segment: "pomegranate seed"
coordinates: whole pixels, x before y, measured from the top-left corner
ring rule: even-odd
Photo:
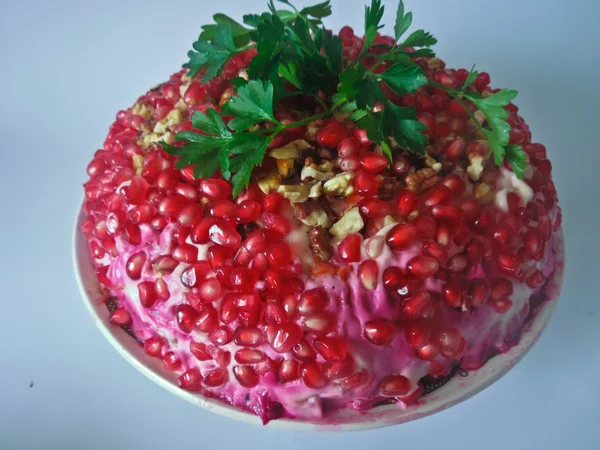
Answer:
[[[354,179],[354,185],[357,193],[362,196],[366,197],[370,197],[374,196],[377,192],[379,187],[376,177],[371,173],[363,171],[358,172]]]
[[[536,289],[540,287],[544,284],[545,280],[545,278],[543,274],[540,270],[536,269],[527,277],[526,282],[529,287],[533,289]]]
[[[181,362],[174,352],[170,351],[164,354],[162,358],[165,369],[171,371],[177,371],[181,369]]]
[[[465,253],[458,253],[449,259],[446,265],[446,269],[450,272],[455,273],[459,273],[465,271],[469,266],[469,259]]]
[[[257,271],[250,269],[242,267],[234,268],[231,274],[231,284],[233,288],[241,291],[248,292],[253,292],[255,284],[258,280],[259,274]]]
[[[402,250],[406,249],[414,243],[418,230],[413,224],[407,223],[395,225],[389,232],[386,237],[386,241],[389,247],[393,250]]]
[[[232,248],[236,248],[240,246],[242,240],[240,235],[234,227],[223,221],[218,221],[209,228],[208,235],[211,241],[219,245],[226,247]]]
[[[196,320],[198,317],[198,313],[192,306],[184,304],[176,306],[176,316],[178,324],[181,330],[186,333],[190,333],[193,329],[195,325]]]
[[[237,205],[234,211],[234,215],[238,223],[242,223],[242,224],[255,222],[259,217],[262,211],[261,203],[251,200],[247,200]]]
[[[347,354],[346,350],[346,346],[342,339],[337,337],[318,337],[313,341],[313,345],[316,350],[325,360],[330,361],[341,361],[345,359]]]
[[[337,148],[338,152],[338,156],[341,158],[353,158],[358,156],[361,148],[361,145],[356,138],[347,138],[340,142]],[[386,165],[387,167],[387,160]]]
[[[452,308],[460,308],[463,302],[462,295],[462,290],[454,284],[448,283],[443,286],[442,292],[442,297],[446,304]]]
[[[484,249],[482,244],[477,239],[473,239],[466,245],[465,249],[465,253],[469,261],[473,265],[477,265],[481,263],[483,258]]]
[[[291,323],[284,323],[277,325],[272,325],[272,337],[269,342],[274,350],[278,353],[288,353],[301,339],[303,334],[301,329],[298,325]]]
[[[153,336],[145,340],[143,345],[144,351],[147,355],[154,357],[160,357],[162,349],[164,343],[163,339],[157,336]]]
[[[409,273],[418,279],[425,279],[431,277],[437,271],[439,267],[439,263],[433,258],[421,255],[414,258],[409,261],[407,265],[407,272]]]
[[[296,296],[292,295],[289,295],[284,298],[282,302],[282,307],[285,313],[289,320],[295,316],[297,308],[297,300]]]
[[[209,247],[207,251],[207,258],[209,262],[211,267],[215,270],[224,265],[230,264],[233,256],[233,249],[218,245],[214,245]]]
[[[238,206],[231,201],[225,200],[214,201],[209,210],[210,215],[215,218],[219,218],[224,219],[230,222],[233,222],[235,218],[235,211]]]
[[[466,143],[463,137],[458,137],[451,141],[450,143],[446,148],[445,152],[446,158],[450,161],[458,161],[464,153],[466,148]]]
[[[259,377],[254,368],[247,366],[233,366],[233,372],[235,377],[241,386],[248,388],[251,388],[257,385],[259,381]]]
[[[141,274],[147,258],[146,254],[142,251],[134,254],[129,258],[126,264],[126,272],[129,278],[133,280],[138,280],[141,278]]]
[[[392,171],[397,175],[404,175],[409,172],[410,168],[411,170],[411,165],[407,159],[401,156],[397,156],[394,160],[392,166]]]
[[[512,235],[511,231],[506,227],[502,225],[497,225],[493,231],[492,236],[494,240],[499,246],[504,247],[508,246],[510,242]]]
[[[165,197],[158,206],[158,211],[160,215],[167,216],[176,217],[179,213],[188,203],[188,201],[180,196],[176,195],[173,195]]]
[[[235,361],[240,364],[252,364],[260,362],[266,359],[266,355],[261,351],[255,349],[245,348],[237,351],[234,356]]]
[[[295,344],[291,351],[295,358],[303,361],[314,360],[316,357],[316,353],[307,341],[303,339],[299,343]]]
[[[192,229],[190,233],[190,238],[193,243],[200,244],[205,244],[210,241],[209,236],[209,231],[213,225],[218,221],[212,218],[202,218]]]
[[[512,295],[513,291],[513,285],[511,281],[505,278],[501,278],[496,281],[492,287],[490,296],[492,301],[496,301],[506,296]]]
[[[340,142],[347,138],[349,134],[348,129],[341,123],[337,121],[333,121],[328,124],[328,126],[317,131],[315,138],[318,145],[322,146],[327,148],[336,149]]]
[[[198,82],[192,82],[186,90],[183,97],[183,101],[189,106],[193,106],[199,103],[203,100],[206,92],[205,88]]]
[[[464,198],[457,201],[457,206],[462,210],[464,219],[468,221],[473,221],[479,216],[480,212],[480,206],[477,200],[473,198]]]
[[[404,376],[400,375],[392,375],[385,378],[380,382],[379,387],[382,394],[388,396],[401,396],[405,395],[409,393],[411,389],[411,384],[409,379]]]
[[[197,261],[198,257],[198,249],[196,246],[189,244],[182,244],[175,248],[172,255],[175,260],[182,262],[189,263],[193,263]]]
[[[309,333],[317,335],[325,335],[329,333],[332,329],[334,325],[334,319],[331,314],[325,311],[320,312],[312,314],[312,315],[305,317],[302,324],[304,329]]]
[[[198,294],[204,301],[209,302],[213,302],[221,297],[221,285],[216,278],[211,278],[201,283],[198,287]]]
[[[356,388],[365,384],[368,383],[371,377],[369,373],[366,369],[364,369],[358,372],[347,378],[340,381],[340,385],[343,390],[347,390]]]
[[[374,290],[377,288],[378,278],[378,271],[379,271],[377,263],[375,260],[368,260],[361,263],[358,268],[358,277],[363,287],[368,290]]]
[[[457,197],[461,195],[465,192],[465,185],[462,179],[458,175],[454,174],[449,174],[442,179],[441,184],[449,188],[453,194]]]
[[[162,216],[156,216],[151,220],[150,225],[154,230],[161,231],[165,228],[167,224],[167,220]]]
[[[132,178],[130,185],[125,188],[125,197],[128,202],[133,205],[140,205],[145,201],[148,190],[148,182],[142,176],[136,176]]]
[[[399,192],[396,202],[396,206],[400,215],[404,217],[408,216],[408,215],[419,207],[421,201],[419,196],[416,192],[409,190],[404,189]]]
[[[326,291],[322,288],[314,288],[306,291],[301,295],[297,305],[298,312],[302,315],[309,315],[318,312],[322,311],[327,306],[328,300],[328,295]]]
[[[180,224],[184,226],[193,226],[201,220],[203,216],[203,209],[201,205],[196,204],[192,204],[185,207],[177,214],[177,219]]]
[[[435,313],[436,305],[432,298],[430,293],[426,291],[418,291],[405,300],[402,310],[403,317],[408,320],[425,319],[431,319]]]
[[[146,223],[150,222],[155,215],[157,210],[154,206],[148,204],[145,204],[134,207],[128,213],[128,217],[131,222],[135,224]]]
[[[385,269],[382,276],[382,281],[385,288],[390,291],[398,289],[405,285],[405,278],[404,274],[400,268],[391,266]]]
[[[347,236],[339,243],[337,248],[338,256],[342,262],[347,263],[357,262],[360,261],[360,250],[362,242],[362,237],[358,234],[351,234]]]
[[[480,72],[477,76],[473,84],[477,90],[482,91],[486,89],[489,85],[491,80],[489,74],[485,72]]]
[[[320,389],[327,385],[328,380],[323,371],[321,367],[317,362],[313,361],[308,361],[303,363],[300,368],[300,375],[305,385],[310,388],[316,389]]]
[[[513,303],[508,297],[504,297],[502,298],[497,300],[491,301],[491,305],[498,313],[503,314],[507,312],[511,307]]]
[[[462,213],[461,209],[455,206],[441,205],[437,205],[432,208],[431,212],[434,217],[441,220],[450,222],[454,222],[458,221],[462,219]]]
[[[154,283],[151,281],[146,281],[138,283],[138,292],[140,303],[143,307],[148,308],[152,307],[155,303],[157,299],[156,293],[154,289]]]
[[[255,327],[239,327],[235,330],[234,337],[234,342],[238,345],[248,347],[256,347],[262,345],[264,342],[264,336],[262,332],[259,328]]]
[[[282,323],[286,321],[287,317],[286,313],[281,305],[276,303],[268,303],[265,308],[263,312],[263,317],[265,323],[273,325]]]
[[[270,264],[277,266],[282,266],[290,262],[291,258],[291,253],[289,247],[286,243],[282,242],[275,244],[266,252],[269,259]]]
[[[363,169],[367,171],[372,173],[376,173],[380,172],[385,169],[388,165],[388,159],[384,156],[374,152],[363,152],[360,157],[360,163]]]
[[[358,204],[361,214],[365,217],[371,219],[384,217],[388,215],[390,211],[390,208],[388,204],[382,200],[373,197],[371,198],[366,198],[360,201]]]
[[[531,258],[537,258],[542,251],[543,245],[540,235],[535,229],[528,229],[523,238],[524,244],[524,250],[526,255]]]
[[[436,340],[439,344],[440,352],[446,359],[455,359],[462,355],[466,348],[466,342],[464,338],[457,329],[447,329],[439,332],[436,336]]]
[[[269,193],[263,200],[263,208],[265,212],[274,213],[280,211],[284,204],[285,200],[281,194],[277,193]]]
[[[229,198],[231,194],[232,190],[231,186],[228,182],[224,180],[212,179],[203,179],[200,184],[200,192],[205,196],[211,200],[215,201],[220,200],[225,200]]]
[[[447,109],[447,110],[450,115],[459,116],[466,116],[468,113],[466,109],[456,100],[452,99]]]
[[[173,189],[177,183],[179,179],[179,175],[177,171],[173,169],[169,168],[160,173],[157,178],[156,183],[158,189],[164,192]]]
[[[231,273],[234,269],[230,266],[221,266],[215,270],[216,277],[219,282],[223,288],[228,289],[232,289],[231,280]]]
[[[364,333],[364,337],[371,343],[378,346],[383,346],[391,343],[393,340],[397,332],[395,325],[391,322],[385,319],[373,319],[365,324]]]
[[[167,283],[161,278],[157,278],[155,281],[154,285],[155,291],[156,294],[158,299],[163,300],[167,300],[170,298],[170,294]]]
[[[269,213],[263,213],[261,218],[266,227],[271,231],[279,233],[281,235],[285,235],[289,233],[291,229],[291,225],[287,219],[281,215]]]
[[[279,381],[283,383],[296,380],[298,378],[299,364],[297,361],[291,360],[282,360],[278,370],[278,377]]]
[[[423,248],[423,254],[427,256],[431,257],[435,259],[440,263],[444,262],[447,257],[447,253],[445,249],[439,244],[435,242],[426,244]]]
[[[206,304],[199,313],[194,312],[196,315],[194,326],[197,329],[204,332],[209,332],[216,329],[219,324],[219,319],[217,311],[212,304]]]
[[[210,332],[209,338],[214,345],[218,346],[222,346],[227,344],[231,342],[233,338],[233,334],[228,326],[223,325],[217,328]],[[217,321],[218,324],[218,318]]]
[[[205,385],[209,387],[216,387],[220,386],[224,384],[228,381],[228,373],[226,369],[215,369],[205,375],[203,380]]]
[[[521,263],[520,259],[517,255],[507,252],[501,252],[497,254],[496,260],[498,267],[501,271],[510,275],[516,275],[520,270]]]
[[[191,288],[197,285],[200,281],[204,279],[211,270],[210,264],[206,261],[201,261],[193,265],[181,273],[181,281],[184,286]]]
[[[484,280],[477,278],[471,280],[471,284],[468,295],[468,304],[473,307],[479,307],[487,299],[488,293],[488,288]]]
[[[439,205],[443,205],[448,203],[452,200],[453,196],[453,192],[450,188],[443,184],[439,184],[432,187],[426,191],[423,201],[426,206],[431,207]]]
[[[353,358],[348,354],[345,359],[341,361],[328,361],[325,366],[325,374],[329,380],[333,380],[342,379],[347,377],[351,375],[354,370],[354,362]]]
[[[431,239],[435,238],[437,226],[435,220],[431,216],[425,215],[420,215],[411,222],[415,228],[416,227],[418,236],[424,239]]]
[[[122,308],[118,308],[111,312],[109,318],[109,322],[114,325],[122,326],[126,326],[130,324],[132,320],[130,315],[126,310]]]
[[[130,222],[126,222],[123,229],[123,236],[127,242],[133,245],[137,245],[141,244],[141,232],[139,226]]]
[[[208,361],[213,359],[207,348],[206,344],[192,341],[189,347],[190,351],[194,357],[201,361]]]
[[[196,368],[187,371],[181,375],[178,379],[178,384],[182,389],[190,391],[197,391],[201,388],[202,377],[200,371]]]

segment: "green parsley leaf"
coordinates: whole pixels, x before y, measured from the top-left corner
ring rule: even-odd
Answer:
[[[404,47],[431,47],[437,43],[437,39],[430,33],[423,30],[417,30],[408,36],[408,38],[401,44],[403,48]]]
[[[192,117],[192,123],[193,127],[202,131],[208,135],[220,136],[226,139],[232,135],[227,128],[218,112],[215,109],[211,108],[206,111],[206,114],[200,111],[195,111]]]
[[[306,16],[310,16],[317,19],[322,19],[331,15],[332,11],[331,5],[329,0],[312,6],[303,8],[300,12],[300,14]]]
[[[527,166],[527,156],[521,145],[510,144],[506,146],[506,157],[511,166],[513,171],[519,179],[523,179],[524,173]]]
[[[469,73],[467,78],[462,88],[463,91],[465,91],[470,87],[477,77],[478,73],[475,69],[475,65],[474,65]]]
[[[257,123],[267,121],[277,123],[273,111],[273,86],[270,82],[265,83],[257,80],[250,80],[248,84],[239,88],[236,95],[231,97],[227,103],[223,106],[224,113],[235,117],[227,125],[233,130],[243,130]]]
[[[364,78],[355,84],[356,88],[356,93],[355,97],[358,108],[363,109],[370,109],[374,106],[376,101],[385,101],[385,96],[378,82],[373,78]]]
[[[301,82],[299,73],[300,69],[298,61],[290,61],[286,63],[280,63],[278,71],[279,75],[291,84],[297,88],[301,90]]]
[[[271,139],[262,137],[264,139],[253,142],[253,146],[249,151],[240,154],[232,159],[231,162],[230,168],[232,172],[236,172],[232,179],[233,191],[233,195],[234,197],[240,194],[249,184],[254,167],[261,164]]]
[[[215,24],[201,26],[203,31],[200,35],[199,39],[211,42],[215,40],[217,28],[218,25],[231,25],[233,39],[236,47],[242,47],[246,45],[250,42],[250,31],[242,25],[237,22],[233,19],[224,14],[215,14],[213,17]]]
[[[384,81],[395,92],[402,95],[414,92],[426,84],[427,79],[421,68],[417,66],[412,66],[408,67],[402,63],[398,63],[393,65],[380,75],[379,78]]]
[[[381,0],[372,0],[370,7],[365,7],[365,33],[364,44],[362,54],[366,53],[375,40],[378,30],[384,27],[380,23],[384,13],[385,7],[381,5]]]
[[[405,13],[404,7],[403,0],[400,0],[399,3],[396,16],[396,20],[394,29],[395,31],[395,38],[397,42],[403,34],[407,31],[410,26],[412,22],[412,12]]]
[[[414,108],[397,106],[388,100],[384,101],[384,108],[381,120],[383,130],[387,134],[391,134],[399,145],[421,155],[425,155],[425,147],[429,139],[422,133],[428,129],[416,119],[416,112]]]

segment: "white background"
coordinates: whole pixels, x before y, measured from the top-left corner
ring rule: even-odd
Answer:
[[[221,10],[239,19],[242,13],[264,11],[264,0],[175,0],[114,0],[96,1],[0,0],[0,233],[0,450],[8,449],[266,449],[319,449],[366,448],[492,450],[500,449],[583,450],[600,449],[600,311],[598,291],[600,149],[598,145],[600,90],[599,3],[593,0],[406,0],[407,8],[414,11],[416,25],[432,31],[440,40],[437,51],[452,66],[470,67],[474,63],[492,74],[492,85],[520,89],[518,103],[536,138],[547,145],[564,213],[568,258],[566,282],[556,314],[538,344],[524,360],[504,378],[466,403],[419,421],[387,429],[348,434],[304,434],[246,425],[208,413],[167,393],[135,371],[109,345],[94,326],[76,291],[70,257],[72,224],[81,198],[86,166],[96,148],[100,147],[117,110],[131,105],[140,94],[178,69],[203,23],[208,23],[212,14]],[[363,0],[333,0],[335,17],[328,23],[337,31],[345,22],[362,29]],[[383,1],[388,6],[387,23],[392,24],[395,2]]]

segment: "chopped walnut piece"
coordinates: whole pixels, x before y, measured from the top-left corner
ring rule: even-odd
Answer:
[[[276,191],[279,187],[281,183],[281,176],[277,173],[272,173],[267,175],[263,178],[257,181],[257,184],[264,194],[268,194],[273,191]]]
[[[436,171],[432,168],[427,167],[416,171],[416,172],[408,175],[405,180],[407,189],[415,191],[420,192],[424,191],[438,182],[439,178],[436,173]]]
[[[485,166],[485,159],[481,156],[475,155],[473,156],[469,156],[470,163],[467,169],[467,172],[471,180],[476,181],[480,180]]]
[[[143,168],[143,155],[137,154],[132,157],[133,167],[136,172],[136,175],[141,175]]]
[[[322,199],[318,200],[309,199],[309,200],[302,203],[293,203],[292,206],[295,217],[306,225],[311,226],[319,225],[329,229],[332,224],[332,219],[336,217],[335,213],[330,206],[329,203]]]
[[[306,181],[304,180],[312,179],[316,181],[325,181],[329,180],[334,177],[334,166],[330,161],[326,161],[318,165],[314,161],[311,157],[305,159],[304,166],[301,172],[301,180]]]
[[[282,160],[276,160],[276,162],[277,170],[282,177],[282,178],[286,178],[294,174],[294,161],[293,159],[289,159],[285,160],[281,159]]]
[[[309,186],[302,184],[294,184],[292,185],[281,185],[277,188],[277,192],[281,194],[292,203],[302,203],[307,201],[309,192]]]
[[[328,261],[331,257],[333,253],[333,249],[330,243],[330,239],[331,237],[327,230],[321,226],[315,226],[309,231],[308,235],[310,240],[310,248],[313,254],[314,255],[323,261]]]
[[[343,196],[348,196],[354,193],[354,189],[352,181],[354,177],[354,174],[350,172],[345,172],[337,175],[325,182],[323,186],[323,189],[326,194],[333,194]]]
[[[346,236],[353,233],[358,233],[364,226],[364,222],[357,207],[354,207],[349,210],[331,227],[330,232],[333,235],[339,240],[343,239]]]
[[[159,134],[163,134],[169,130],[174,131],[175,127],[183,122],[183,115],[179,109],[175,108],[169,112],[165,118],[158,122],[156,124],[153,131]]]
[[[312,145],[307,142],[307,141],[299,139],[291,142],[282,147],[276,148],[271,150],[269,154],[272,158],[280,160],[294,159],[298,159],[301,155],[303,151],[312,148]]]
[[[317,184],[312,185],[309,191],[309,198],[311,198],[315,199],[320,197],[322,193],[322,182],[315,183]]]

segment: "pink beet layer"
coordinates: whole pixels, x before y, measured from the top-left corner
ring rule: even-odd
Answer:
[[[424,158],[399,151],[391,167],[356,124],[339,116],[287,131],[271,145],[270,151],[245,192],[233,199],[229,183],[221,179],[194,179],[191,167],[175,170],[176,158],[161,150],[158,141],[173,142],[175,132],[191,129],[191,113],[222,105],[231,94],[230,78],[243,75],[252,51],[234,57],[220,77],[205,85],[181,72],[139,98],[132,108],[119,112],[103,147],[89,164],[83,228],[104,294],[119,306],[110,315],[114,326],[130,326],[148,354],[162,359],[167,369],[176,372],[181,389],[197,391],[257,414],[265,421],[281,417],[315,419],[341,408],[367,409],[383,402],[411,403],[421,396],[424,380],[445,377],[458,367],[473,369],[517,343],[533,308],[546,295],[545,288],[557,268],[557,235],[560,229],[560,210],[544,146],[531,143],[529,128],[510,104],[511,142],[522,145],[530,161],[523,181],[507,165],[498,167],[485,159],[485,145],[466,113],[440,91],[426,86],[413,95],[390,97],[400,105],[417,107],[419,120],[429,127],[428,155]],[[428,77],[460,80],[467,71],[446,69],[441,59],[418,59]],[[279,106],[279,120],[298,118],[318,105],[300,101]],[[471,88],[485,95],[490,92],[488,74],[481,74]],[[356,37],[344,32],[345,58],[351,58]],[[279,158],[278,149],[294,150],[289,158]]]

